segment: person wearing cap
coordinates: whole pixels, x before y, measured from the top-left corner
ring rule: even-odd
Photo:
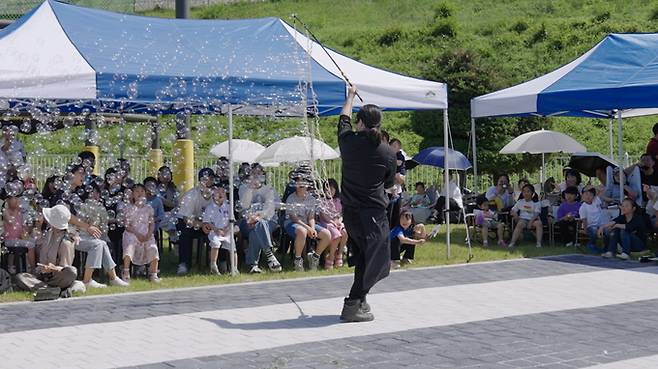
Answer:
[[[64,179],[64,188],[57,191],[51,200],[56,204],[62,204],[67,206],[71,214],[68,222],[72,227],[71,231],[75,233],[79,230],[79,241],[75,244],[75,249],[87,253],[83,278],[83,282],[87,288],[105,288],[107,285],[96,282],[92,277],[95,269],[104,269],[109,277],[109,281],[111,285],[124,287],[129,285],[125,281],[121,280],[117,275],[115,270],[116,264],[112,258],[107,242],[100,238],[104,235],[99,228],[86,222],[77,216],[79,207],[83,204],[82,199],[87,197],[82,186],[85,173],[85,168],[78,164],[73,164],[67,169],[67,173]]]
[[[385,190],[393,188],[396,171],[396,157],[388,145],[382,141],[381,126],[381,109],[375,105],[367,104],[362,106],[356,116],[356,131],[353,131],[351,119],[353,100],[356,95],[356,88],[351,86],[337,125],[338,142],[342,158],[341,198],[343,206],[343,221],[350,238],[349,244],[351,255],[347,262],[354,266],[354,282],[344,303],[340,319],[345,322],[360,322],[373,320],[374,316],[365,298],[374,285],[390,273],[390,249],[388,219],[386,209],[389,201]]]
[[[577,200],[579,193],[577,186],[568,186],[562,193],[563,200],[560,205],[557,211],[557,216],[556,223],[559,227],[562,242],[565,246],[569,247],[573,246],[576,241],[577,231],[577,220],[579,217],[579,211],[581,206],[581,202]]]
[[[181,197],[177,211],[177,222],[176,226],[179,233],[179,263],[177,273],[179,275],[186,275],[191,266],[192,256],[192,247],[194,239],[202,240],[205,236],[204,231],[200,229],[204,227],[202,220],[203,213],[205,209],[212,201],[212,195],[211,188],[214,182],[215,175],[212,169],[208,168],[203,168],[198,173],[198,182],[196,186],[189,190]]]
[[[44,208],[42,212],[44,219],[50,226],[46,234],[38,246],[38,265],[34,272],[34,276],[49,286],[64,289],[71,287],[76,279],[77,275],[77,269],[73,267],[75,236],[69,229],[69,223],[71,216],[69,209],[64,205],[57,205],[51,208]]]

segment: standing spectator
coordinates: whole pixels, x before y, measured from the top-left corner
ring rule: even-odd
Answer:
[[[217,262],[220,248],[228,250],[230,255],[231,275],[237,274],[237,267],[238,259],[234,241],[230,237],[230,207],[226,198],[226,188],[219,186],[213,186],[213,202],[206,207],[203,214],[204,229],[208,230],[208,237],[211,249],[210,254],[210,273],[220,275],[219,268]]]
[[[577,224],[577,220],[579,217],[579,211],[582,204],[577,199],[579,192],[577,187],[573,186],[568,186],[562,194],[563,200],[558,209],[556,222],[560,228],[560,234],[564,245],[568,247],[573,246],[576,240]]]
[[[271,186],[266,184],[262,176],[257,171],[250,171],[240,186],[240,206],[242,210],[242,219],[240,222],[240,233],[242,237],[248,240],[248,246],[245,257],[247,265],[250,273],[261,273],[262,271],[259,266],[261,251],[265,254],[270,271],[275,272],[279,272],[283,269],[273,253],[271,235],[278,225],[275,219],[275,202],[276,194],[274,190]]]
[[[651,156],[654,161],[654,168],[658,171],[658,167],[655,166],[658,162],[658,123],[657,123],[652,126],[652,131],[654,135],[649,141],[646,148],[645,152]]]
[[[389,227],[393,228],[398,225],[402,194],[404,191],[404,187],[406,176],[406,167],[404,154],[402,152],[402,145],[400,140],[396,138],[392,138],[389,143],[390,148],[395,155],[396,159],[396,163],[395,184],[391,192],[389,210]]]
[[[292,179],[296,182],[296,191],[288,196],[286,203],[286,219],[284,223],[284,229],[289,236],[294,239],[294,255],[295,253],[294,266],[296,271],[304,271],[304,265],[302,254],[305,248],[307,237],[318,240],[316,249],[307,254],[307,262],[310,270],[317,270],[321,255],[329,244],[331,239],[331,235],[329,231],[316,223],[315,219],[316,213],[316,200],[308,192],[309,183],[307,183],[305,178],[298,176]]]
[[[179,263],[177,273],[179,275],[186,275],[191,266],[192,256],[192,248],[194,239],[201,240],[206,236],[202,230],[201,231],[203,210],[210,204],[212,195],[210,189],[214,182],[214,172],[209,168],[203,168],[198,173],[198,181],[197,186],[187,191],[181,198],[177,213],[177,229],[179,233]]]
[[[141,184],[137,184],[133,186],[132,195],[132,203],[126,208],[126,230],[123,235],[123,272],[122,276],[124,280],[130,279],[130,269],[131,263],[137,265],[149,265],[149,280],[155,283],[159,283],[158,271],[159,255],[154,236],[155,225],[153,208],[148,205],[146,198],[146,188]]]

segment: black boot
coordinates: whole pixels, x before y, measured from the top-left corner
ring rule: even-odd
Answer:
[[[371,311],[370,305],[367,303],[365,295],[364,297],[362,297],[360,301],[361,301],[361,310],[366,313],[370,313]]]
[[[344,303],[343,309],[340,317],[341,321],[346,322],[365,322],[374,320],[374,317],[372,313],[363,311],[362,307],[362,303],[360,299],[351,299],[345,298]]]

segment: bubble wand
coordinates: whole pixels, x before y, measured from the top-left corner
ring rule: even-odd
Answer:
[[[300,23],[316,43],[318,43],[322,49],[327,55],[342,75],[343,79],[348,83],[350,87],[354,87],[354,86],[343,71],[339,66],[332,56],[325,47],[318,39],[310,30],[308,26],[294,13],[292,13],[291,16],[294,20],[299,21]],[[364,101],[361,97],[357,91],[356,95],[362,103]]]

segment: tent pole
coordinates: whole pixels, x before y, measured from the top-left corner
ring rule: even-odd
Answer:
[[[622,111],[620,108],[617,112],[618,122],[618,152],[619,158],[618,156],[619,161],[618,161],[620,177],[619,185],[620,187],[620,205],[624,198],[624,188],[625,178],[624,169],[622,165],[623,155],[623,151],[624,151],[623,147],[622,130]]]
[[[449,151],[448,128],[448,112],[447,108],[443,110],[443,122],[444,150],[445,154],[444,159],[444,183],[445,193],[444,216],[444,220],[446,227],[446,234],[447,258],[451,258],[451,243],[449,211],[450,205],[449,176]]]
[[[613,133],[613,125],[614,117],[610,117],[608,124],[609,144],[609,156],[611,160],[614,160],[614,156]]]
[[[542,163],[540,175],[540,194],[543,192],[544,184],[545,179],[546,181],[545,174],[545,153],[542,152],[541,156],[542,158]]]
[[[477,165],[477,144],[475,128],[475,118],[471,118],[471,126],[472,148],[472,163],[473,167],[474,185],[474,189],[477,194],[479,190],[478,166]]]
[[[229,257],[229,264],[232,276],[237,270],[237,266],[234,262],[233,256],[236,250],[234,229],[235,223],[235,217],[233,209],[235,209],[234,202],[234,184],[233,182],[234,178],[233,155],[232,147],[233,133],[233,116],[232,105],[228,104],[228,136],[229,164],[229,205],[231,210],[229,212],[229,229],[230,241],[232,245],[232,251]]]

